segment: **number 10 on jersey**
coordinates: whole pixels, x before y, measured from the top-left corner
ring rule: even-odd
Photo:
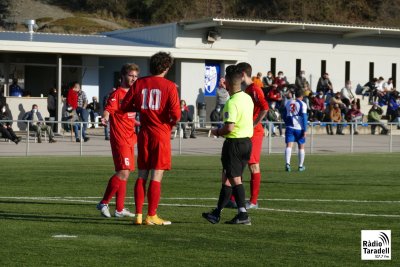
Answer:
[[[142,104],[141,109],[159,110],[160,106],[161,95],[161,91],[158,89],[151,89],[149,90],[145,88],[145,89],[142,90]],[[149,98],[148,96],[149,94]]]

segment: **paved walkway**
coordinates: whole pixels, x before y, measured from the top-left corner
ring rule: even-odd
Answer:
[[[17,146],[12,142],[4,141],[4,139],[0,139],[0,156],[23,156],[27,155],[34,156],[42,155],[55,156],[76,156],[80,155],[89,156],[111,156],[111,152],[109,142],[105,140],[101,129],[90,129],[89,134],[90,140],[86,143],[77,143],[68,136],[60,136],[56,137],[57,143],[52,144],[46,143],[39,144],[33,142],[32,137],[28,145],[25,137]],[[353,137],[353,142],[350,135],[339,136],[335,135],[331,136],[320,134],[312,137],[308,134],[306,148],[306,153],[310,153],[312,148],[313,153],[351,153],[351,144],[353,143],[353,152],[358,153],[366,153],[377,152],[384,153],[390,151],[390,144],[392,141],[392,152],[400,152],[400,135],[387,136],[375,135],[358,135]],[[174,155],[179,155],[180,151],[184,155],[220,155],[222,145],[224,138],[208,138],[205,133],[199,133],[197,139],[181,139],[177,138],[172,141],[172,150]],[[280,137],[275,137],[270,139],[266,137],[263,144],[263,154],[273,153],[283,153],[284,149],[284,138]]]

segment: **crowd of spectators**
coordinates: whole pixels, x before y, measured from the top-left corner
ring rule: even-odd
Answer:
[[[271,136],[284,136],[282,129],[282,113],[286,102],[293,98],[293,94],[296,89],[301,89],[304,93],[303,101],[307,104],[309,121],[325,126],[328,135],[333,135],[334,127],[337,135],[343,135],[343,127],[346,126],[346,122],[350,123],[350,131],[354,134],[358,135],[360,126],[364,122],[372,123],[371,134],[375,134],[377,127],[381,128],[380,134],[388,134],[390,129],[382,122],[383,118],[396,123],[397,129],[400,129],[400,94],[394,87],[392,77],[386,80],[382,77],[370,79],[362,88],[358,88],[360,97],[368,97],[368,101],[371,107],[367,114],[362,113],[359,99],[351,81],[347,80],[340,90],[334,90],[333,84],[328,73],[324,73],[318,80],[317,86],[312,90],[305,71],[301,70],[293,82],[288,81],[283,71],[279,71],[277,77],[269,70],[265,76],[259,71],[252,79],[253,83],[261,87],[270,109],[265,119],[267,123],[268,131]],[[102,114],[102,109],[97,97],[93,96],[91,104],[78,82],[73,82],[65,94],[67,108],[61,120],[68,122],[62,125],[66,131],[73,131],[76,142],[89,141],[87,130],[89,118],[92,124],[90,128],[95,128],[95,119]],[[38,109],[37,105],[33,105],[32,110],[25,114],[24,119],[31,120],[29,128],[37,134],[39,144],[41,140],[42,132],[46,131],[49,137],[49,143],[54,142],[53,127],[49,127],[45,122]],[[230,97],[225,87],[224,78],[221,77],[216,95],[216,105],[209,117],[213,127],[221,127],[222,111],[226,102]],[[178,128],[182,127],[183,133],[183,138],[195,138],[195,127],[193,110],[189,109],[184,100],[181,100],[181,119]],[[57,113],[57,88],[50,88],[47,99],[47,108],[50,117],[56,118]],[[0,125],[0,132],[3,137],[9,139],[18,144],[22,138],[16,136],[11,127],[11,123],[3,121]],[[18,80],[14,79],[13,83],[10,87],[10,96],[22,96],[27,94],[18,84]],[[10,120],[9,114],[7,114],[5,104],[0,104],[0,120]],[[109,127],[104,127],[105,140],[109,140]],[[384,115],[383,106],[387,106],[387,111]],[[107,94],[103,100],[103,106],[108,97]],[[140,123],[138,123],[136,131],[140,130]],[[84,122],[82,129],[80,122]]]

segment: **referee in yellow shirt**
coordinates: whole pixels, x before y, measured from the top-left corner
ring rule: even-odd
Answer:
[[[223,112],[224,126],[219,129],[213,129],[212,133],[217,136],[224,136],[226,140],[224,141],[221,159],[223,168],[222,175],[222,185],[217,206],[213,211],[201,214],[205,219],[214,224],[219,223],[221,212],[229,201],[232,194],[235,196],[238,208],[238,213],[232,220],[225,222],[231,224],[240,224],[251,225],[251,220],[247,213],[245,206],[245,191],[241,179],[243,172],[249,161],[252,147],[250,138],[253,134],[253,109],[254,105],[250,96],[241,90],[242,73],[235,65],[231,65],[226,68],[226,73],[225,77],[226,87],[229,92],[230,96],[224,107]]]

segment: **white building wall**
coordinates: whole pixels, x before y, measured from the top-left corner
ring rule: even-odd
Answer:
[[[83,91],[86,93],[88,100],[89,103],[92,102],[92,97],[94,96],[99,97],[99,58],[96,56],[82,56],[82,66],[83,64],[82,73],[82,84],[81,86]]]
[[[397,63],[397,81],[400,77],[400,43],[397,38],[373,37],[363,37],[351,39],[343,39],[340,35],[300,32],[295,32],[272,35],[261,30],[229,29],[222,28],[218,30],[222,37],[220,41],[208,45],[204,40],[208,29],[188,31],[179,31],[180,36],[177,40],[177,47],[192,47],[215,49],[241,49],[248,52],[248,61],[253,67],[253,75],[260,71],[265,75],[267,71],[271,69],[270,58],[276,58],[276,72],[282,70],[288,78],[289,82],[294,83],[295,79],[296,59],[301,59],[301,69],[305,70],[307,77],[312,77],[312,88],[314,91],[321,73],[321,60],[326,60],[326,70],[330,75],[335,91],[340,90],[345,84],[345,62],[350,60],[350,77],[354,86],[363,85],[369,80],[369,63],[374,61],[375,77],[382,76],[386,79],[392,76],[392,63]]]
[[[193,106],[194,108],[195,114],[197,114],[197,102],[204,103],[204,87],[205,65],[205,60],[184,60],[186,61],[177,60],[177,66],[176,71],[179,71],[181,79],[179,85],[180,95],[181,99],[185,100],[188,106]]]

